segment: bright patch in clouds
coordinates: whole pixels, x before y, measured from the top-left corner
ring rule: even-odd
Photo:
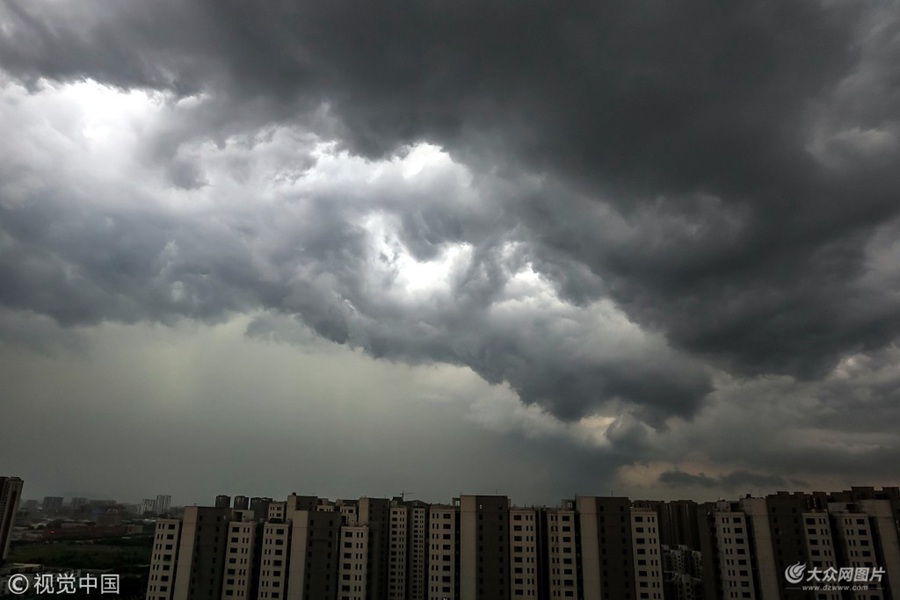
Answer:
[[[91,79],[61,86],[59,90],[62,99],[71,102],[83,116],[81,133],[95,147],[104,145],[117,147],[129,139],[129,133],[139,132],[139,122],[158,112],[165,101],[164,96],[157,92],[149,92],[138,90],[125,91],[100,84]]]
[[[399,237],[395,221],[383,213],[373,213],[363,219],[362,226],[367,232],[372,242],[370,262],[372,269],[370,277],[374,277],[400,300],[407,299],[423,301],[436,294],[449,294],[451,290],[451,280],[456,273],[467,265],[471,258],[472,248],[467,244],[448,244],[436,259],[419,261],[414,258]]]
[[[411,147],[406,155],[399,159],[394,159],[399,165],[404,178],[408,180],[413,179],[425,171],[433,169],[446,169],[454,165],[450,156],[439,147],[428,143],[420,143]]]

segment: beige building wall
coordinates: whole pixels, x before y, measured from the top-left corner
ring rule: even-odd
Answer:
[[[891,502],[887,500],[862,500],[858,503],[861,510],[867,514],[877,533],[877,537],[880,544],[879,551],[881,557],[879,566],[884,568],[885,573],[882,578],[890,593],[885,597],[900,597],[900,542],[897,531],[897,523],[894,518]]]
[[[339,511],[342,516],[344,524],[351,525],[355,525],[359,524],[359,518],[358,507],[356,501],[341,500],[337,505]]]
[[[181,521],[177,519],[158,519],[156,525],[146,599],[151,600],[172,600],[174,591],[174,584],[181,530]]]
[[[526,598],[538,598],[538,523],[537,512],[533,509],[512,507],[510,511],[510,556],[512,585],[511,586],[511,597],[515,600]]]
[[[182,528],[178,550],[173,600],[220,600],[222,579],[224,572],[224,558],[226,535],[231,509],[191,506],[185,508],[182,520]]]
[[[783,581],[783,573],[778,569],[774,551],[773,537],[765,498],[745,498],[740,501],[741,508],[745,515],[744,524],[749,530],[752,537],[755,554],[752,560],[746,560],[746,565],[756,569],[757,577],[759,584],[757,591],[761,599],[779,598],[781,586]],[[742,571],[745,565],[743,556],[735,559],[737,568]],[[735,527],[740,527],[741,523],[735,523]]]
[[[459,499],[459,596],[460,600],[505,600],[510,597],[509,500],[507,496],[489,495],[462,495]]]
[[[661,559],[661,551],[659,525],[656,511],[650,508],[639,508],[631,507],[631,521],[633,544],[636,594],[639,600],[663,600],[663,577]]]
[[[338,597],[339,584],[338,573],[340,554],[340,529],[342,525],[342,515],[335,509],[330,511],[317,509],[313,510],[299,510],[292,512],[290,521],[291,533],[288,591],[288,599],[293,600],[318,600]]]
[[[243,513],[244,521],[231,521],[228,526],[226,549],[225,554],[225,573],[222,594],[222,600],[252,600],[255,581],[253,580],[254,568],[257,559],[256,552],[259,529],[260,525]],[[251,511],[235,511],[239,513]]]
[[[547,524],[546,545],[548,560],[549,592],[550,598],[575,598],[579,597],[577,574],[576,513],[574,509],[547,509]],[[596,568],[592,571],[600,572]]]
[[[338,574],[339,600],[365,600],[367,591],[369,547],[369,527],[364,525],[345,525],[340,528],[340,541]]]
[[[600,571],[601,557],[598,533],[599,527],[599,517],[596,505],[592,497],[576,497],[576,507],[579,517],[581,548],[583,599],[588,600],[602,600]]]
[[[268,506],[268,513],[267,520],[272,521],[284,521],[286,517],[287,502],[271,502]]]
[[[865,568],[871,570],[877,567],[885,567],[877,562],[873,532],[867,514],[859,511],[857,507],[852,504],[838,503],[828,503],[828,510],[832,517],[835,548],[840,567]],[[871,589],[864,591],[851,591],[849,597],[870,600],[891,600],[883,595],[882,589],[874,589],[873,585]]]
[[[407,600],[407,585],[408,539],[409,533],[408,510],[407,506],[393,501],[390,510],[388,574],[388,600]]]
[[[802,514],[803,532],[807,553],[811,559],[808,568],[816,567],[821,571],[831,568],[836,570],[839,566],[836,561],[835,550],[833,546],[833,538],[828,512],[808,512]],[[823,591],[816,592],[816,600],[841,600],[841,593],[837,591]]]
[[[408,600],[425,600],[428,596],[428,561],[429,539],[428,517],[429,507],[425,503],[416,501],[410,505],[408,520],[408,526],[410,530],[408,552],[409,556],[408,567]]]
[[[738,511],[732,511],[729,503],[725,502],[719,504],[714,516],[715,539],[718,563],[724,596],[723,600],[765,598],[758,595],[753,577],[750,542],[745,513]]]
[[[289,550],[291,543],[291,524],[281,522],[268,522],[263,524],[263,529],[260,553],[260,561],[258,595],[258,600],[282,600],[287,597],[301,598],[297,595],[287,596]]]
[[[476,575],[478,570],[477,553],[478,528],[477,515],[477,499],[473,496],[462,496],[459,500],[459,596],[460,600],[476,600],[478,584]]]
[[[388,582],[390,547],[390,511],[391,503],[388,499],[363,497],[358,500],[359,524],[369,526],[369,553],[368,588],[367,599],[372,600],[384,600],[388,595]]]
[[[429,566],[428,599],[433,600],[454,600],[458,598],[458,594],[456,574],[458,566],[456,562],[457,526],[457,510],[454,506],[433,504],[429,508],[430,537],[429,542]]]
[[[584,600],[604,600],[614,598],[635,598],[632,535],[630,524],[630,499],[623,497],[579,497],[575,499],[574,507],[579,515],[582,562],[581,569],[583,586],[580,591]]]

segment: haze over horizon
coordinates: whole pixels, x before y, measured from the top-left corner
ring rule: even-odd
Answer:
[[[852,485],[899,485],[900,441],[900,3],[867,0],[571,2],[267,0],[262,2],[0,0],[0,292],[0,473],[24,478],[25,498],[96,489],[126,500],[171,493],[175,504],[210,502],[217,493],[280,496],[293,492],[336,498],[400,494],[441,502],[461,493],[501,493],[524,505],[589,494],[708,499],[786,490],[839,490]]]

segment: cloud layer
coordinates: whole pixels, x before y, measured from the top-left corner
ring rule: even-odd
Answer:
[[[253,314],[247,335],[305,346],[310,332],[373,357],[413,365],[447,364],[469,368],[490,384],[505,384],[546,423],[536,429],[569,445],[600,439],[590,456],[627,479],[708,488],[789,483],[853,472],[864,459],[878,478],[898,449],[892,368],[900,326],[898,246],[898,53],[896,4],[810,1],[741,3],[573,2],[562,7],[539,2],[316,3],[84,2],[76,8],[54,2],[0,3],[0,65],[3,71],[1,121],[9,142],[0,149],[0,333],[7,343],[48,351],[79,344],[77,332],[106,323],[220,323]],[[741,423],[758,439],[783,422],[786,441],[730,453],[727,439]],[[846,438],[854,451],[829,453],[830,415],[848,413]]]

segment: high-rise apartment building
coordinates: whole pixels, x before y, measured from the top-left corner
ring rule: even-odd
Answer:
[[[636,599],[641,600],[663,600],[663,574],[658,514],[655,510],[648,508],[631,507],[631,525],[633,545],[633,562],[635,569],[635,577]]]
[[[538,578],[538,566],[541,555],[542,546],[540,532],[539,511],[532,508],[523,508],[511,507],[509,511],[510,563],[511,597],[515,600],[530,598],[535,598],[539,597]]]
[[[64,498],[63,497],[49,496],[45,496],[42,502],[42,512],[46,515],[50,516],[58,514],[62,510]]]
[[[831,503],[827,512],[832,516],[835,551],[837,562],[843,566],[872,570],[880,565],[876,561],[876,546],[874,530],[870,522],[869,515],[861,511],[859,507],[852,503]],[[864,598],[868,600],[886,600],[882,590],[867,590],[863,593],[853,594],[852,598]]]
[[[368,588],[369,546],[369,527],[365,525],[344,525],[340,529],[339,566],[338,571],[339,587],[339,597],[343,600],[365,600]]]
[[[225,571],[222,597],[231,600],[255,600],[256,579],[258,575],[257,563],[261,540],[261,524],[255,520],[251,511],[246,511],[233,511],[232,516],[227,528],[225,555]]]
[[[410,508],[403,502],[395,499],[391,502],[390,509],[388,569],[388,600],[407,600],[407,574],[408,570],[411,535],[410,526]]]
[[[174,578],[178,561],[178,553],[180,545],[182,521],[177,519],[158,519],[156,525],[146,600],[171,600],[174,596]]]
[[[20,502],[23,485],[23,480],[17,477],[0,477],[0,565],[4,562],[8,553],[12,530],[15,518]]]
[[[583,599],[588,600],[602,600],[609,598],[632,599],[636,597],[635,584],[634,552],[630,512],[631,502],[625,497],[584,497],[578,496],[575,503],[580,522],[579,526],[581,545],[581,580],[583,584]]]
[[[758,584],[753,575],[754,567],[752,557],[748,518],[741,508],[740,502],[720,502],[709,505],[704,526],[706,537],[702,552],[710,564],[704,564],[704,572],[719,575],[713,579],[715,584],[706,587],[707,598],[732,599],[756,599],[764,597],[760,593]]]
[[[683,546],[696,550],[700,549],[700,543],[698,517],[698,502],[687,500],[678,500],[676,501],[634,501],[634,507],[650,508],[656,511],[659,523],[660,543],[671,548]]]
[[[427,596],[428,573],[429,531],[428,517],[429,513],[429,505],[421,501],[403,502],[407,507],[407,527],[408,531],[407,544],[407,563],[406,582],[407,590],[406,599],[411,600],[424,600]]]
[[[630,502],[626,497],[577,497],[554,507],[516,507],[503,495],[461,495],[448,505],[373,498],[335,501],[293,494],[281,502],[269,502],[266,517],[251,509],[187,507],[183,519],[158,519],[147,593],[148,600],[470,600],[482,599],[591,600],[787,600],[795,598],[884,600],[896,597],[900,575],[900,542],[896,520],[895,487],[876,492],[867,487],[847,493],[779,494],[696,505],[696,517],[685,514],[688,501],[679,501],[674,509],[665,503]],[[821,587],[811,591],[807,583],[839,583],[864,575],[870,578],[854,588]],[[662,545],[662,537],[697,541],[700,548]],[[697,523],[697,532],[687,531],[692,521]]]
[[[453,600],[458,598],[459,580],[459,517],[456,505],[434,504],[429,507],[429,525],[430,531],[428,563],[429,575],[427,599],[432,600]]]
[[[261,555],[259,574],[259,590],[258,597],[262,600],[282,600],[286,598],[288,565],[291,545],[291,522],[270,522],[264,524],[261,545]]]
[[[668,600],[700,600],[704,597],[703,588],[702,553],[685,545],[681,545],[674,547],[662,546],[663,577],[664,581],[664,597]]]
[[[168,514],[170,508],[171,502],[171,495],[166,495],[161,494],[157,495],[155,503],[156,513],[163,516]]]
[[[340,513],[334,510],[296,510],[290,516],[292,531],[289,562],[290,578],[286,598],[293,600],[314,600],[343,598],[338,593],[339,588],[340,532],[342,524]]]
[[[744,498],[736,502],[708,503],[699,507],[703,565],[703,586],[706,600],[725,598],[797,600],[811,597],[810,585],[821,585],[814,592],[815,600],[836,600],[846,598],[864,598],[871,600],[894,598],[900,576],[900,553],[895,516],[896,487],[876,492],[871,488],[854,488],[850,492],[808,494],[780,492],[763,498]],[[788,570],[796,568],[800,581],[789,581]]]
[[[895,597],[900,594],[900,522],[896,519],[900,518],[900,494],[896,488],[891,488],[886,494],[879,498],[860,499],[855,502],[856,509],[866,515],[873,533],[875,563],[885,571],[883,578],[884,589],[893,593]],[[885,598],[891,597],[885,593]]]
[[[510,598],[509,498],[502,496],[473,496],[465,495],[459,497],[459,596],[461,600],[501,600]]]
[[[272,498],[266,497],[252,497],[249,504],[249,508],[254,514],[256,519],[262,520],[268,517],[269,506],[272,502]]]
[[[578,576],[578,548],[577,539],[578,533],[577,514],[574,502],[568,501],[561,507],[544,511],[544,518],[540,532],[544,542],[543,546],[546,552],[546,564],[541,564],[542,570],[540,580],[544,583],[541,597],[560,598],[580,597],[579,590],[581,589]]]
[[[220,600],[222,591],[228,528],[231,515],[229,509],[206,507],[189,506],[185,508],[181,526],[174,586],[173,598],[181,600]]]
[[[367,596],[368,600],[382,600],[388,597],[389,579],[390,535],[391,503],[388,499],[371,498],[360,498],[357,503],[358,519],[359,524],[368,526],[369,532],[369,549],[370,549]]]

